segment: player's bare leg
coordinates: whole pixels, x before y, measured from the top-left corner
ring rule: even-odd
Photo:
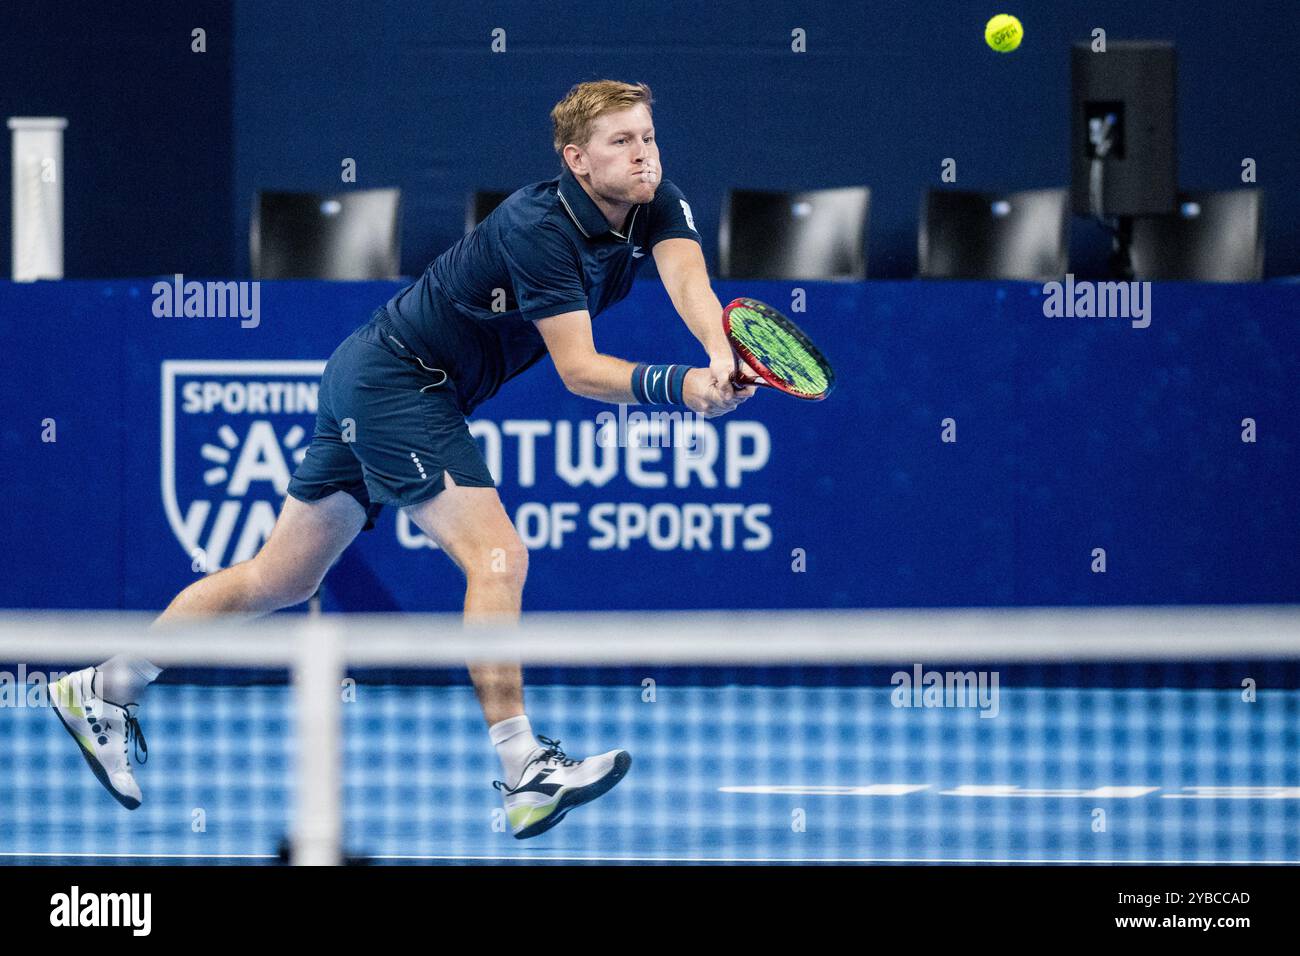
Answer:
[[[257,616],[307,601],[316,590],[331,565],[358,534],[365,522],[365,511],[351,495],[339,492],[311,504],[288,497],[268,540],[253,558],[199,579],[181,592],[155,622],[155,626],[191,618],[224,615]]]
[[[449,556],[466,577],[465,622],[467,626],[513,625],[519,620],[529,557],[494,488],[458,487],[450,475],[445,473],[445,489],[434,498],[406,509],[409,518]],[[483,713],[490,726],[524,713],[521,667],[517,664],[472,663],[468,666]]]
[[[306,601],[319,585],[326,572],[363,526],[366,513],[349,494],[337,493],[312,504],[288,497],[270,537],[254,558],[201,579],[184,590],[155,622],[155,626],[220,615],[254,616]],[[143,798],[129,762],[133,744],[137,762],[147,758],[147,746],[136,715],[143,691],[160,671],[146,659],[117,656],[98,666],[76,671],[50,686],[50,696],[54,711],[78,745],[93,773],[115,799],[130,810],[139,806]]]
[[[579,761],[567,757],[554,739],[534,736],[524,709],[522,674],[519,664],[469,663],[469,672],[507,779],[495,785],[504,791],[507,812],[515,837],[526,838],[540,834],[560,821],[570,810],[603,794],[625,774],[632,760],[626,751],[613,751]],[[494,488],[460,487],[444,472],[445,489],[431,500],[406,509],[406,513],[458,566],[466,576],[465,619],[466,626],[513,625],[519,620],[529,557]]]

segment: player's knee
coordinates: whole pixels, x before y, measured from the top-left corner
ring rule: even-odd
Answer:
[[[493,584],[508,586],[522,590],[527,576],[529,556],[527,549],[517,537],[486,548],[478,562],[477,572],[482,579]]]
[[[280,607],[288,607],[308,601],[319,587],[323,576],[312,569],[290,567],[266,557],[264,553],[260,553],[248,562],[249,573],[253,576],[256,588],[264,598]]]

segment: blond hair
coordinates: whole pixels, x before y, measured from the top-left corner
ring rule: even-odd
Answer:
[[[597,117],[610,112],[618,112],[643,103],[649,110],[653,102],[650,88],[644,83],[631,84],[612,80],[597,80],[574,85],[563,99],[553,107],[551,114],[554,149],[564,163],[563,153],[565,146],[569,144],[585,147],[592,137],[592,126]]]

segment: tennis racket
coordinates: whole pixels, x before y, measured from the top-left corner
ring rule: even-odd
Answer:
[[[794,322],[777,310],[757,300],[743,297],[734,300],[724,308],[722,316],[724,330],[736,356],[736,368],[731,377],[732,384],[737,387],[756,385],[773,388],[800,399],[823,400],[834,387],[834,373],[826,359]],[[742,358],[759,377],[754,378],[740,372],[740,362]]]

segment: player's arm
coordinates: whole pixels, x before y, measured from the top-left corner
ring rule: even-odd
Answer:
[[[734,390],[729,379],[735,367],[733,352],[723,329],[722,318],[723,307],[711,287],[702,250],[698,242],[687,238],[668,238],[653,245],[653,251],[661,280],[677,312],[709,356],[709,371],[723,393],[746,397],[754,393],[752,389]]]
[[[569,392],[604,402],[628,404],[643,402],[648,390],[652,394],[665,383],[658,379],[651,383],[647,374],[634,384],[634,373],[647,367],[596,351],[590,317],[587,309],[536,320],[535,325],[543,338],[559,375]],[[725,397],[714,388],[708,370],[691,367],[680,382],[682,403],[705,417],[715,417],[733,409],[740,399]],[[649,366],[650,375],[661,369],[660,375],[672,375],[667,367]],[[637,384],[643,394],[637,395]]]

